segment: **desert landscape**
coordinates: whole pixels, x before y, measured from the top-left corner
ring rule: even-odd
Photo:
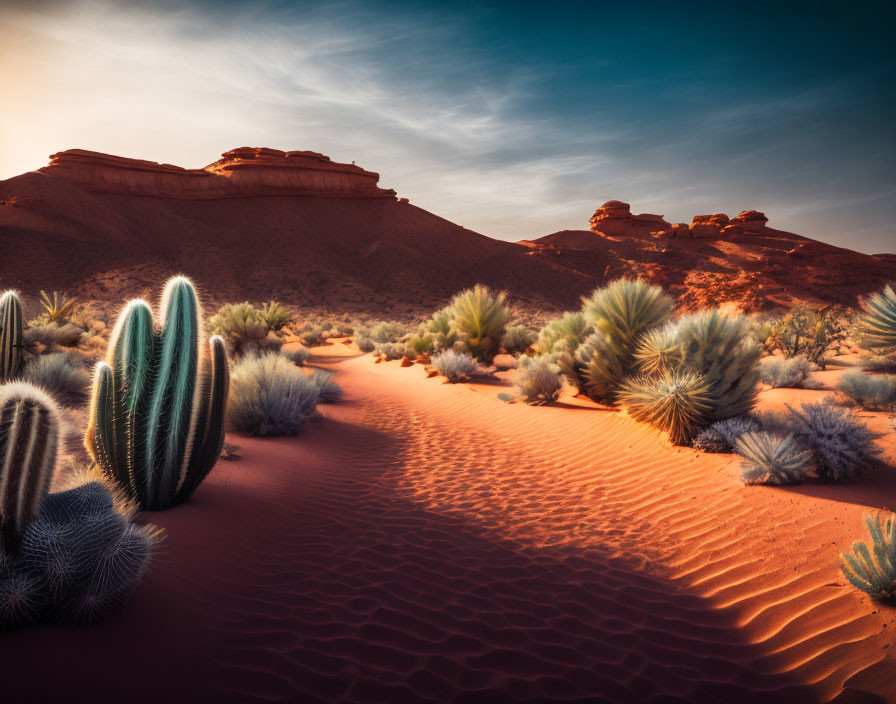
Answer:
[[[420,2],[9,0],[2,4],[0,156],[0,698],[3,702],[380,704],[883,704],[896,701],[896,280],[892,6],[884,3],[749,4]]]

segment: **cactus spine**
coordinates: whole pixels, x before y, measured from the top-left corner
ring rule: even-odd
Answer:
[[[56,463],[60,426],[60,415],[56,403],[42,391],[26,383],[9,383],[0,388],[0,475],[0,548],[16,549],[21,531],[37,514],[43,499],[49,489]]]
[[[15,291],[7,291],[0,296],[0,383],[10,380],[18,374],[22,360],[23,324],[22,304]]]
[[[84,444],[103,472],[135,498],[143,509],[161,510],[186,501],[216,463],[224,441],[224,417],[229,386],[229,372],[223,340],[218,335],[203,343],[201,311],[193,285],[185,277],[175,277],[167,283],[162,301],[161,325],[155,327],[149,306],[142,299],[129,302],[119,318],[111,338],[107,360],[96,365],[89,423]]]

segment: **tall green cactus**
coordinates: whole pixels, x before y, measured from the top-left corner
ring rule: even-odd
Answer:
[[[44,497],[48,492],[56,464],[60,427],[60,414],[56,403],[44,392],[29,384],[19,382],[0,385],[0,542],[3,548],[14,549],[17,545],[19,535],[25,527],[37,514]]]
[[[22,359],[23,327],[23,318],[21,301],[15,291],[6,291],[0,297],[0,383],[14,378],[20,370]]]
[[[162,301],[161,325],[154,326],[151,309],[144,300],[129,301],[119,318],[111,338],[106,362],[97,364],[91,403],[91,414],[85,441],[86,447],[103,472],[121,486],[146,510],[163,510],[187,500],[216,463],[224,442],[224,420],[229,383],[228,363],[223,340],[217,336],[211,338],[204,352],[201,312],[193,284],[185,277],[175,277],[167,283]]]

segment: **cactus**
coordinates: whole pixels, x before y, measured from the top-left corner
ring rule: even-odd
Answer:
[[[686,369],[670,371],[658,378],[644,376],[629,378],[624,383],[618,396],[633,418],[650,423],[662,430],[668,431],[670,440],[675,445],[687,445],[705,424],[705,419],[711,411],[713,400],[708,382],[703,375]]]
[[[12,291],[5,291],[0,298],[0,384],[16,377],[22,364],[23,339],[23,315],[21,302],[16,292]]]
[[[853,554],[840,553],[841,567],[844,575],[853,586],[867,593],[874,599],[889,602],[896,602],[896,515],[892,514],[888,515],[882,527],[881,522],[882,515],[866,514],[864,519],[872,539],[872,551],[864,542],[855,541],[852,546]]]
[[[888,285],[880,292],[873,295],[863,302],[863,313],[860,320],[860,325],[864,344],[878,355],[896,355],[896,293],[892,287]]]
[[[16,550],[21,532],[37,514],[42,500],[49,490],[56,464],[60,430],[60,412],[55,402],[44,392],[27,383],[10,383],[0,387],[0,481],[0,546],[8,550]]]
[[[201,313],[195,290],[187,278],[175,277],[167,283],[162,301],[162,325],[154,326],[150,308],[142,299],[129,302],[119,318],[111,338],[107,360],[96,365],[90,419],[84,444],[105,475],[122,487],[145,510],[162,510],[186,501],[215,464],[224,442],[224,417],[229,386],[229,372],[223,339],[217,336],[210,338],[207,353],[203,354]]]

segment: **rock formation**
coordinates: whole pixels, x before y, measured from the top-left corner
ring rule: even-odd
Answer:
[[[85,191],[195,200],[254,196],[299,195],[358,198],[395,198],[395,192],[377,187],[379,175],[354,165],[332,162],[327,156],[311,151],[282,151],[273,149],[242,147],[224,153],[221,159],[201,169],[186,169],[172,165],[108,155],[90,151],[72,149],[53,154],[49,165],[38,170],[45,174],[64,179]]]
[[[653,232],[669,227],[669,223],[663,220],[663,215],[647,214],[635,215],[631,213],[629,204],[616,200],[612,200],[605,203],[596,210],[590,220],[592,232],[613,236],[626,236],[647,237]]]

